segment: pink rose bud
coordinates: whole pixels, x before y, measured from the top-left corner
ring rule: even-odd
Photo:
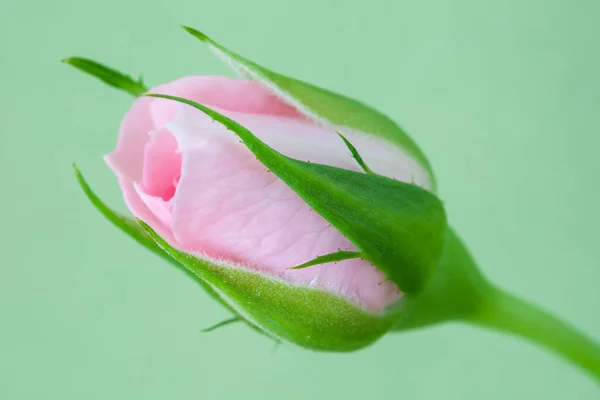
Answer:
[[[355,255],[358,249],[328,221],[316,212],[283,181],[261,163],[234,133],[195,108],[166,99],[145,97],[137,99],[123,121],[117,147],[106,159],[117,176],[126,202],[132,213],[158,234],[163,244],[215,265],[250,273],[239,277],[237,284],[260,274],[264,290],[284,297],[317,296],[299,307],[314,317],[314,307],[323,307],[328,325],[338,319],[337,330],[345,331],[334,335],[340,349],[360,347],[373,340],[392,326],[399,312],[397,305],[404,293],[378,268],[359,256],[300,269],[291,269],[319,257],[340,251]],[[155,88],[150,92],[178,96],[207,105],[241,124],[274,149],[295,159],[361,172],[361,167],[353,157],[344,141],[349,141],[361,149],[362,162],[374,172],[430,189],[431,185],[426,171],[400,149],[375,138],[349,131],[343,141],[335,130],[312,121],[278,98],[265,87],[255,82],[214,76],[191,76]],[[330,334],[323,345],[319,339],[297,340],[297,331],[273,334],[309,347],[333,349]],[[268,333],[274,333],[230,301],[215,284],[207,285],[239,314]],[[290,313],[285,318],[298,319],[298,313]],[[366,320],[367,329],[357,321]],[[309,328],[323,330],[322,325]],[[356,333],[349,323],[356,325]]]
[[[275,175],[266,169],[233,133],[198,110],[169,100],[154,98],[142,98],[137,100],[124,119],[117,148],[107,157],[107,161],[117,176],[127,204],[134,215],[144,221],[177,249],[201,255],[205,258],[222,261],[292,283],[322,289],[341,296],[371,311],[380,312],[402,296],[397,287],[386,279],[382,272],[365,260],[353,259],[296,270],[288,269],[337,250],[356,251],[356,247]],[[214,76],[192,76],[157,87],[151,92],[183,97],[206,105],[237,121],[273,148],[292,158],[356,171],[360,168],[335,130],[310,121],[257,83]],[[376,172],[430,189],[431,185],[424,170],[399,149],[363,135],[347,132],[346,137],[359,149],[366,163]]]
[[[137,96],[148,91],[152,97],[138,98],[123,120],[116,149],[105,158],[117,176],[128,207],[139,223],[117,214],[102,203],[78,172],[78,177],[89,198],[106,217],[140,243],[190,271],[212,295],[242,319],[271,337],[315,349],[346,351],[366,346],[402,321],[416,325],[425,323],[419,318],[406,319],[442,256],[447,229],[444,208],[433,192],[433,177],[429,164],[415,144],[393,121],[361,103],[271,72],[209,41],[214,50],[258,80],[241,80],[215,76],[191,76],[148,90],[143,83],[97,63],[76,57],[64,61],[95,76],[113,86]],[[189,30],[196,38],[210,40],[197,31]],[[421,313],[431,323],[432,313]]]
[[[117,147],[106,159],[117,176],[127,205],[138,221],[115,213],[96,196],[76,168],[79,183],[96,208],[114,224],[144,246],[186,270],[236,316],[216,326],[240,319],[270,337],[317,350],[350,351],[369,345],[388,331],[399,331],[451,320],[461,320],[522,335],[554,350],[600,377],[600,346],[558,319],[500,290],[483,278],[462,242],[447,224],[445,210],[435,193],[435,182],[429,162],[408,135],[388,117],[357,101],[270,71],[223,47],[195,29],[184,28],[250,80],[239,80],[210,76],[191,76],[150,90],[140,81],[92,61],[79,58],[63,60],[113,86],[139,97],[123,120]]]

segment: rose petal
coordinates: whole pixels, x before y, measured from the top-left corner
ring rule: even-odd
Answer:
[[[183,158],[181,179],[174,198],[172,226],[175,237],[183,248],[190,251],[201,251],[210,255],[248,264],[253,268],[299,283],[312,285],[340,293],[374,310],[380,311],[398,297],[397,288],[391,283],[381,284],[385,279],[381,271],[361,260],[348,260],[290,272],[290,267],[338,250],[355,250],[354,246],[332,226],[315,212],[276,176],[266,170],[240,142],[235,135],[196,110],[183,105],[175,120],[167,125],[176,138]],[[253,130],[257,135],[277,149],[298,158],[358,170],[346,147],[336,134],[306,122],[270,116],[259,116],[221,111]],[[314,147],[306,145],[318,137]]]
[[[253,81],[229,78],[222,76],[188,76],[152,89],[151,93],[158,93],[181,97],[207,105],[231,111],[259,114],[277,115],[295,118],[304,118],[294,108],[283,102],[260,84]],[[174,117],[177,109],[177,103],[163,99],[155,99],[151,106],[151,114],[156,127],[162,126]]]
[[[163,237],[171,243],[175,243],[171,230],[160,221],[140,197],[134,186],[135,182],[139,181],[142,177],[143,159],[146,143],[149,139],[148,132],[155,130],[148,109],[153,99],[147,98],[140,98],[135,101],[132,107],[123,120],[121,124],[119,137],[116,149],[105,157],[106,162],[116,175],[123,194],[124,200],[130,211],[137,217],[145,221],[150,225]]]
[[[141,199],[148,208],[161,223],[168,229],[170,229],[172,217],[172,201],[166,201],[160,197],[150,195],[142,189],[138,183],[134,183],[134,188],[136,192]]]
[[[149,141],[146,143],[143,164],[142,184],[144,192],[151,196],[162,198],[163,200],[167,201],[173,197],[180,174],[181,168],[181,154],[177,152],[177,141],[167,129],[163,128],[159,130],[151,132]]]

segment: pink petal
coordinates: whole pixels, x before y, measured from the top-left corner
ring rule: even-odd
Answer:
[[[155,130],[149,113],[149,106],[153,99],[149,98],[140,98],[135,101],[132,107],[123,120],[121,124],[119,137],[116,149],[105,157],[106,162],[116,175],[123,194],[124,199],[130,211],[138,218],[142,219],[155,229],[159,234],[171,243],[175,242],[171,230],[160,221],[140,197],[134,186],[135,182],[141,180],[142,176],[143,157],[146,143],[149,139],[148,132]]]
[[[146,143],[144,155],[142,180],[144,192],[151,196],[162,198],[163,200],[167,201],[173,197],[180,174],[181,168],[181,154],[177,152],[177,142],[167,129],[163,128],[151,133],[149,141]]]
[[[142,189],[138,183],[134,183],[134,188],[136,192],[141,199],[148,208],[154,215],[162,224],[162,226],[170,228],[171,224],[172,216],[172,205],[171,201],[167,201],[160,197],[150,195]],[[175,242],[172,239],[171,242]]]
[[[342,294],[375,311],[379,311],[398,298],[397,288],[391,283],[381,284],[385,279],[382,273],[362,260],[351,260],[292,271],[286,269],[322,255],[339,250],[354,250],[354,246],[326,221],[316,213],[288,187],[273,174],[267,171],[239,141],[235,135],[196,110],[183,105],[175,120],[167,125],[176,138],[183,156],[182,175],[174,198],[172,228],[179,245],[189,251],[201,251],[211,256],[247,264],[252,268],[295,282],[319,287]],[[345,168],[358,169],[343,143],[335,133],[303,121],[271,116],[234,113],[220,110],[247,127],[272,146],[299,159],[335,164]]]
[[[286,269],[339,249],[352,251],[354,246],[326,221],[313,211],[287,186],[264,168],[233,134],[197,110],[168,100],[144,98],[137,100],[123,121],[117,147],[106,159],[118,178],[126,202],[133,214],[145,221],[174,246],[190,251],[201,251],[214,258],[224,259],[292,281],[325,289],[345,296],[374,311],[382,310],[401,296],[394,285],[385,281],[382,272],[362,260],[349,260],[293,271]],[[334,129],[314,124],[258,83],[215,76],[191,76],[157,87],[152,92],[175,95],[205,104],[236,120],[274,148],[293,158],[361,171]],[[342,133],[351,141],[374,171],[404,181],[411,181],[430,190],[427,173],[402,151],[385,142],[360,132],[344,129]]]
[[[231,111],[259,114],[264,114],[286,116],[296,118],[303,117],[292,107],[283,102],[260,84],[253,81],[229,78],[222,76],[188,76],[152,89],[151,93],[158,93],[181,97],[207,105]],[[174,117],[177,107],[177,103],[163,99],[155,99],[151,107],[152,118],[156,127],[162,126]]]

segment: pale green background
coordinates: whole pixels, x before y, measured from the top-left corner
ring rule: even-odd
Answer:
[[[69,164],[77,161],[95,188],[109,204],[124,210],[116,183],[100,157],[114,145],[119,122],[132,99],[58,62],[63,56],[87,56],[134,74],[142,72],[150,85],[194,73],[230,74],[203,45],[178,28],[179,23],[191,24],[268,67],[364,100],[398,120],[412,134],[433,162],[452,221],[471,247],[485,272],[501,285],[552,309],[599,340],[600,220],[600,2],[596,0],[426,1],[382,0],[306,1],[101,0],[0,0],[0,249],[0,399],[7,399],[391,399],[600,399],[600,387],[574,367],[526,342],[461,325],[452,325],[387,337],[369,349],[352,354],[317,354],[287,345],[274,350],[273,343],[240,325],[203,335],[199,330],[228,316],[195,283],[118,232],[91,207],[76,184]]]

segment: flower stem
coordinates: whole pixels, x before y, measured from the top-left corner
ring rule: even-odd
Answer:
[[[592,340],[565,322],[527,302],[497,289],[491,289],[479,312],[468,319],[472,322],[490,328],[518,335],[529,339],[552,350],[587,371],[600,383],[600,346]]]

